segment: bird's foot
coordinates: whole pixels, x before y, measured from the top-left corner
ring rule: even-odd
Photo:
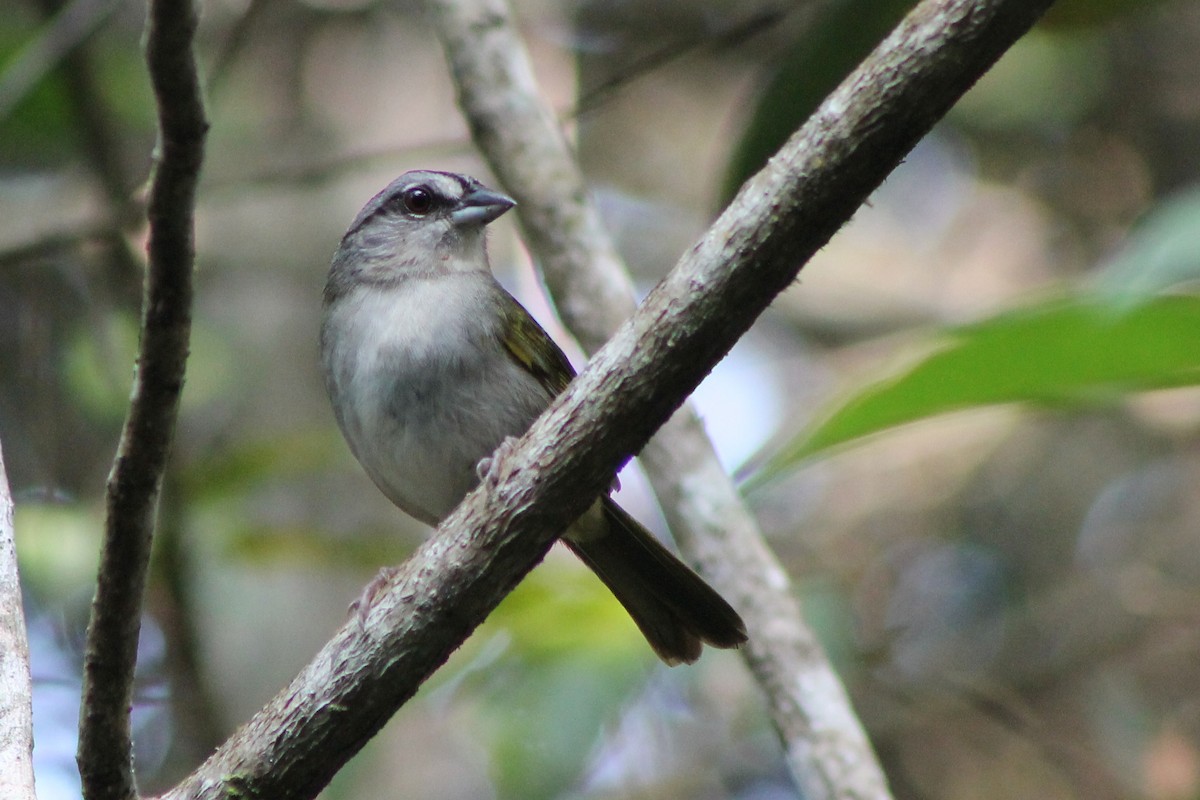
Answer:
[[[399,570],[395,567],[384,567],[379,572],[363,590],[357,599],[353,601],[349,607],[348,611],[355,616],[360,626],[364,628],[371,609],[387,589],[390,582]]]
[[[492,454],[480,460],[476,467],[476,473],[479,480],[488,482],[493,487],[499,484],[501,477],[501,465],[511,454],[515,448],[518,441],[518,437],[508,436],[503,440]]]

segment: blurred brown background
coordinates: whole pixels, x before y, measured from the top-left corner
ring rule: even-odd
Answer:
[[[1200,798],[1200,594],[1199,393],[1181,388],[1064,409],[978,409],[909,426],[779,475],[748,497],[842,673],[900,798]],[[212,124],[197,216],[197,303],[188,381],[163,508],[143,649],[137,752],[146,789],[174,780],[287,682],[344,618],[347,605],[379,566],[401,560],[424,534],[371,486],[337,435],[317,371],[316,337],[324,272],[337,241],[359,207],[398,173],[416,166],[463,171],[493,182],[470,148],[436,41],[412,5],[330,0],[214,0],[202,5],[200,51]],[[927,352],[933,332],[1056,292],[1079,292],[1111,276],[1184,287],[1200,273],[1200,8],[1186,0],[1065,0],[926,139],[697,393],[701,411],[731,470],[778,445],[864,382],[885,376]],[[142,251],[138,205],[154,142],[153,110],[139,50],[143,8],[110,0],[12,2],[0,35],[0,440],[17,501],[17,533],[34,647],[39,785],[42,798],[78,796],[73,760],[80,638],[99,539],[103,486],[130,388]],[[324,794],[330,798],[796,798],[760,699],[736,655],[709,652],[696,668],[662,669],[618,607],[578,564],[556,551]],[[575,141],[589,182],[643,290],[670,268],[738,185],[907,7],[895,0],[851,0],[778,6],[728,0],[519,2],[515,6],[542,84]],[[508,218],[493,227],[493,264],[503,280],[552,331],[553,316]],[[623,504],[662,530],[651,495],[634,471],[624,476]]]

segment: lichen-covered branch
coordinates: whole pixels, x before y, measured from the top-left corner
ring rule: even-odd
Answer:
[[[85,797],[89,800],[136,798],[129,717],[143,595],[160,489],[172,438],[183,385],[191,323],[194,201],[207,127],[192,46],[196,22],[195,10],[189,0],[150,0],[145,52],[158,110],[159,134],[157,160],[148,202],[149,236],[140,343],[133,396],[107,484],[105,532],[86,645],[78,759]]]
[[[28,644],[15,547],[13,503],[1,453],[0,456],[0,797],[16,800],[35,800],[32,761],[33,737],[32,722],[32,686]]]

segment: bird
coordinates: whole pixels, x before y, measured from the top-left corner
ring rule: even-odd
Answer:
[[[334,255],[324,289],[320,349],[325,384],[337,423],[354,455],[372,481],[394,505],[417,520],[436,527],[478,483],[497,447],[523,434],[576,374],[565,354],[522,305],[502,287],[491,272],[485,227],[513,207],[516,201],[464,174],[416,169],[403,174],[367,202],[350,225]],[[657,656],[669,666],[697,661],[705,645],[734,649],[747,641],[746,625],[728,602],[605,493],[559,539],[599,577],[631,617]]]

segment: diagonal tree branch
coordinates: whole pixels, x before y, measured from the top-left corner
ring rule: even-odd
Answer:
[[[721,593],[733,601],[745,619],[751,640],[741,652],[765,694],[793,776],[805,797],[889,798],[885,777],[842,685],[811,628],[805,622],[792,585],[722,467],[694,407],[686,402],[642,452],[642,462],[682,549]],[[516,30],[506,0],[427,0],[426,7],[446,51],[462,108],[477,144],[506,189],[518,199],[517,211],[527,240],[565,321],[590,353],[599,347],[636,308],[632,283],[587,191],[582,174],[550,108],[540,99],[530,60]]]
[[[1051,0],[926,0],[866,62],[854,73],[754,179],[512,451],[494,463],[488,480],[467,498],[410,561],[397,570],[364,621],[350,620],[295,680],[190,777],[165,796],[173,798],[311,798],[445,659],[508,591],[546,552],[556,535],[607,486],[614,471],[642,446],[764,309],[948,108],[1034,21]]]
[[[4,466],[2,454],[0,454],[0,797],[16,800],[35,800],[32,760],[33,739],[32,722],[32,685],[28,645],[16,556],[13,519],[13,501]]]
[[[85,797],[91,800],[136,798],[129,715],[143,596],[161,482],[172,439],[184,377],[191,323],[194,200],[207,128],[192,47],[197,18],[189,0],[151,0],[147,19],[146,56],[159,112],[158,158],[148,200],[149,238],[140,345],[133,396],[107,486],[105,534],[86,645],[78,759]]]

